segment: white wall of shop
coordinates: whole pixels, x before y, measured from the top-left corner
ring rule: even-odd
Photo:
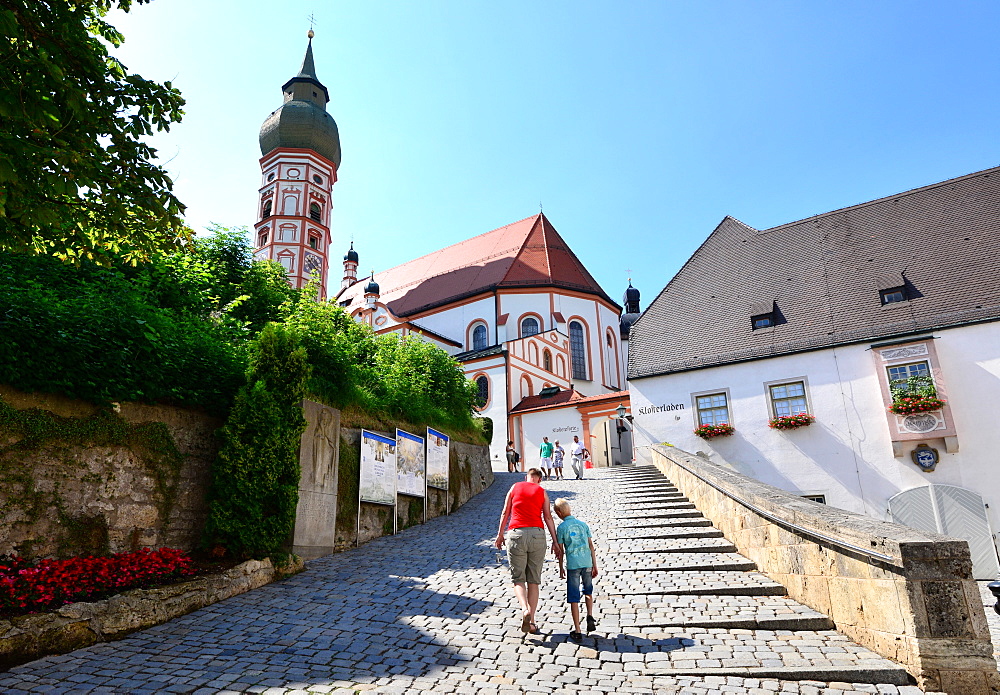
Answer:
[[[959,451],[946,454],[943,442],[929,433],[927,443],[939,450],[941,459],[934,472],[924,472],[913,463],[909,454],[919,442],[905,442],[903,456],[895,459],[875,364],[868,343],[630,381],[637,461],[649,461],[648,445],[665,441],[688,452],[702,452],[740,472],[790,492],[825,495],[829,505],[886,519],[888,499],[900,491],[932,484],[947,484],[971,490],[983,497],[994,534],[1000,530],[1000,428],[997,415],[1000,402],[1000,323],[986,323],[934,332],[936,348],[959,443]],[[785,431],[769,429],[770,408],[767,384],[775,381],[805,381],[809,410],[817,419],[808,427]],[[693,434],[697,416],[693,394],[723,391],[729,394],[730,422],[736,430],[732,436],[704,440]],[[649,411],[664,405],[684,405],[684,409]]]
[[[573,406],[559,409],[531,412],[519,416],[523,435],[523,449],[521,453],[527,468],[539,465],[540,460],[539,451],[543,437],[548,437],[550,442],[558,440],[566,451],[565,466],[569,466],[570,445],[574,435],[580,436],[583,442],[582,419],[580,412]]]

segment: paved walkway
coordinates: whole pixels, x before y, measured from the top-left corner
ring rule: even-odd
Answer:
[[[307,572],[118,641],[36,661],[0,674],[0,693],[348,693],[365,690],[383,693],[729,693],[736,694],[861,692],[910,695],[921,691],[906,683],[902,670],[830,629],[827,618],[786,598],[782,588],[753,569],[683,497],[649,469],[596,470],[588,480],[545,482],[551,497],[567,496],[579,516],[593,525],[604,567],[598,581],[599,630],[574,644],[555,561],[545,563],[539,621],[543,634],[524,637],[505,569],[491,545],[504,495],[519,475],[499,473],[497,483],[455,514],[351,551],[310,562]]]

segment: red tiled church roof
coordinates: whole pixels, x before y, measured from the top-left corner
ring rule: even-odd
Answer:
[[[546,286],[574,290],[599,296],[614,306],[618,306],[601,288],[543,214],[535,215],[436,251],[375,275],[381,291],[380,299],[398,318],[407,316],[502,287]],[[351,300],[349,311],[361,297],[365,282],[358,282],[345,290],[339,297],[340,302]]]

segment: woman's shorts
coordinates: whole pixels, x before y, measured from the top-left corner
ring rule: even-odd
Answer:
[[[544,529],[535,527],[524,527],[509,530],[506,537],[507,550],[513,583],[523,583],[540,584],[542,568],[547,548],[547,544]]]

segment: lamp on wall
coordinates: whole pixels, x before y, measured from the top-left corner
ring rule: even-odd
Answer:
[[[624,405],[620,403],[616,409],[617,419],[624,419],[626,414],[627,410]]]

